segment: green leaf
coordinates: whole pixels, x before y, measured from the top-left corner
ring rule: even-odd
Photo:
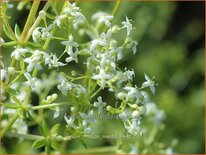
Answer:
[[[6,86],[6,90],[9,94],[18,95],[18,94],[17,90],[7,87]]]
[[[49,132],[47,124],[46,125],[45,121],[43,121],[40,126],[40,131],[43,136],[46,137],[49,135]]]
[[[16,23],[15,26],[15,31],[14,31],[17,38],[19,39],[21,35],[21,32],[19,27]]]
[[[80,140],[80,141],[85,148],[87,149],[88,147],[86,143],[81,139]]]
[[[56,150],[59,150],[60,148],[60,146],[57,142],[53,141],[51,143],[51,147]]]
[[[27,43],[27,44],[35,48],[39,48],[43,46],[41,45],[36,43],[28,42]]]
[[[2,47],[6,48],[10,48],[17,44],[17,42],[16,41],[12,41],[10,42],[2,43]]]
[[[50,133],[52,136],[57,134],[60,128],[60,124],[55,124],[57,125],[54,125],[50,131]]]
[[[56,17],[51,14],[47,12],[46,14],[46,18],[47,17],[52,20],[56,19],[54,18]]]
[[[51,151],[50,144],[47,143],[45,149],[46,154],[50,154],[50,149]]]
[[[12,40],[16,40],[15,39],[12,34],[8,31],[5,25],[3,25],[3,31],[8,38]]]
[[[46,145],[46,143],[45,139],[37,139],[37,140],[33,142],[32,146],[35,150],[36,149],[40,148]]]
[[[26,118],[26,112],[24,110],[20,109],[19,108],[17,112],[18,114],[22,119],[23,120],[27,119]]]

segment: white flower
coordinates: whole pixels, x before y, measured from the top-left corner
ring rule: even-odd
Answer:
[[[56,108],[53,118],[54,119],[58,117],[60,113],[60,109],[61,108],[57,107]]]
[[[18,120],[13,124],[12,129],[16,131],[17,133],[22,134],[27,134],[28,128],[27,124],[20,119],[16,119]]]
[[[145,74],[146,83],[145,81],[142,85],[143,88],[147,87],[151,87],[150,88],[153,94],[155,94],[155,85],[154,81],[151,80],[147,74]]]
[[[127,36],[129,36],[131,31],[133,28],[131,23],[127,16],[126,17],[126,21],[124,21],[122,22],[123,26],[122,28],[126,28],[127,30]]]
[[[61,42],[61,44],[66,45],[66,50],[65,48],[66,51],[69,55],[68,59],[67,57],[65,61],[69,63],[70,62],[74,60],[77,64],[78,60],[77,57],[78,53],[78,49],[77,46],[78,48],[78,43],[74,42],[73,40],[73,36],[71,35],[70,34],[69,39],[70,40]],[[75,52],[73,51],[74,49],[75,47]]]
[[[135,75],[134,70],[129,71],[131,70],[126,70],[128,68],[125,68],[125,70],[124,75],[130,80],[132,81],[134,79],[132,78],[136,76]]]
[[[133,54],[135,54],[137,50],[137,45],[138,45],[137,41],[134,41],[131,37],[127,38],[129,39],[129,42],[126,46],[126,48],[132,48]]]
[[[84,131],[85,134],[87,134],[91,133],[91,128],[85,128]]]
[[[83,120],[82,126],[83,124],[84,128],[86,126],[90,123],[92,123],[96,121],[94,117],[94,114],[92,109],[88,114],[80,112],[79,113],[79,114]]]
[[[66,122],[68,127],[72,127],[73,129],[77,129],[78,127],[74,124],[75,118],[76,117],[72,117],[68,118],[65,113],[64,118]]]
[[[52,60],[51,58],[51,63],[52,67],[55,67],[63,66],[67,65],[63,63],[58,61],[56,54],[51,54]],[[49,58],[48,61],[49,63]]]
[[[96,21],[100,24],[104,23],[106,26],[111,27],[111,22],[113,19],[115,17],[104,12],[98,12],[96,13],[92,16],[92,20],[98,20]]]
[[[78,53],[77,49],[74,53],[70,53],[69,56],[70,57],[68,57],[64,60],[68,63],[72,61],[76,61],[74,62],[78,63],[78,58],[77,57]]]
[[[100,38],[95,39],[91,42],[90,49],[92,51],[99,45],[100,46],[104,46],[104,47],[108,46],[111,42],[109,41],[111,41],[112,29],[110,29],[112,28],[108,29],[107,33],[104,33],[104,32],[100,34]]]
[[[28,65],[27,68],[27,72],[30,72],[35,68],[38,70],[42,69],[41,64],[40,66],[39,62],[41,58],[42,54],[43,51],[35,50],[33,53],[33,55],[31,57],[24,59],[24,63],[25,61]]]
[[[33,37],[34,42],[36,42],[47,39],[48,38],[52,38],[52,35],[49,31],[53,28],[53,24],[51,24],[46,28],[42,27],[38,27],[34,30],[32,34],[32,39]]]
[[[42,53],[44,61],[44,65],[48,65],[48,66],[50,69],[52,65],[52,61],[51,56],[44,52]]]
[[[127,90],[127,94],[126,99],[128,101],[133,101],[134,99],[134,103],[137,104],[141,102],[141,99],[140,98],[142,95],[140,91],[138,91],[136,87],[127,86],[123,89]]]
[[[1,70],[1,79],[2,81],[6,79],[7,78],[7,74],[6,70],[2,69]]]
[[[67,46],[66,49],[67,53],[69,54],[73,53],[73,48],[77,48],[78,46],[78,44],[77,43],[73,41],[73,36],[71,35],[70,34],[69,39],[68,41],[62,41],[61,43],[62,45],[66,45]]]
[[[67,92],[72,89],[72,87],[67,81],[63,79],[61,82],[61,84],[57,85],[57,87],[60,91],[61,89],[61,91],[63,95],[67,95]]]
[[[117,47],[119,48],[115,48],[114,51],[117,55],[117,60],[121,60],[123,58],[123,54],[121,48]]]
[[[24,83],[25,86],[28,86],[32,88],[33,90],[35,87],[35,85],[37,78],[33,77],[28,73],[25,73],[24,76],[26,77],[27,81],[25,82]]]
[[[37,27],[33,32],[32,34],[32,38],[35,43],[39,41],[41,38],[41,30],[40,32],[41,27]]]
[[[22,91],[17,95],[16,96],[20,102],[23,102],[25,100],[27,93],[27,91],[25,90],[23,91]]]
[[[95,39],[93,40],[92,40],[90,48],[92,51],[99,45],[102,46],[106,46],[107,44],[108,43],[101,39]]]
[[[100,96],[96,99],[99,101],[95,101],[94,104],[95,107],[98,108],[98,112],[101,113],[102,112],[104,107],[106,106],[106,102],[104,102],[102,101],[102,97]]]
[[[131,121],[133,122],[129,125],[125,125],[124,123],[125,128],[127,131],[129,133],[135,136],[138,136],[140,133],[140,129],[139,124],[140,126],[140,120],[132,119]]]
[[[103,89],[106,85],[106,80],[111,79],[111,75],[105,73],[104,69],[100,68],[99,70],[99,74],[93,75],[92,79],[93,78],[95,80],[100,80],[100,85]],[[97,68],[99,68],[98,66]]]
[[[52,38],[54,36],[49,32],[53,27],[52,23],[51,25],[50,25],[46,28],[42,28],[41,32],[42,32],[41,36],[42,40],[44,40],[48,38]]]
[[[18,48],[14,50],[11,55],[12,59],[13,57],[17,60],[19,60],[23,57],[21,56],[24,56],[25,53],[29,52],[29,50],[25,48]]]
[[[39,63],[40,57],[35,57],[31,58],[27,58],[23,61],[26,62],[28,64],[27,68],[27,72],[30,72],[35,68],[38,70],[42,69],[41,65]]]
[[[68,16],[64,15],[59,15],[61,16],[57,16],[54,21],[54,25],[55,23],[60,29],[61,25],[62,20],[66,18]]]
[[[60,28],[62,23],[62,19],[63,20],[67,18],[71,21],[72,21],[73,26],[76,30],[77,29],[79,24],[83,23],[85,20],[85,19],[84,15],[80,12],[80,8],[76,6],[76,3],[72,3],[68,2],[68,5],[64,8],[63,13],[63,14],[57,17],[56,18],[54,22],[54,24],[55,24]]]

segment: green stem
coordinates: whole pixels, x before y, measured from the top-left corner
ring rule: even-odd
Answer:
[[[20,107],[16,105],[17,104],[7,103],[2,103],[3,107],[11,109],[18,109]]]
[[[29,30],[28,34],[25,40],[25,41],[29,40],[29,39],[31,36],[36,27],[38,26],[42,19],[40,15],[39,14],[36,20],[32,26]],[[41,10],[44,11],[46,12],[51,4],[53,2],[49,1],[45,4],[45,5],[43,9]]]
[[[102,89],[101,86],[96,92],[91,95],[91,99],[97,95]]]
[[[18,118],[19,116],[20,115],[16,114],[13,116],[12,117],[9,121],[7,125],[2,129],[0,137],[2,137],[0,139],[3,138],[3,137],[8,130],[15,122]]]
[[[48,142],[45,147],[45,150],[46,154],[50,154],[50,149],[51,151],[50,147],[50,144]]]
[[[24,28],[20,38],[20,42],[25,42],[26,40],[26,38],[28,34],[29,29],[34,19],[40,3],[40,0],[35,0],[32,5],[29,15]]]
[[[51,38],[47,38],[43,46],[42,50],[46,50],[47,49],[49,44],[51,40]],[[65,1],[63,7],[62,6],[62,11],[61,11],[62,13],[64,9],[68,3],[68,1]],[[54,28],[51,32],[51,33],[53,36],[55,32],[57,28],[58,27],[54,27]]]
[[[119,8],[122,1],[123,0],[117,0],[114,8],[112,12],[112,16],[113,14],[114,18]]]
[[[5,18],[3,18],[3,21],[6,28],[9,33],[10,34],[11,34],[13,39],[16,41],[17,41],[17,38],[14,33],[7,19]]]
[[[50,108],[64,105],[68,105],[68,102],[63,102],[59,103],[56,103],[45,105],[34,106],[28,109],[35,110],[43,109]]]
[[[112,11],[112,16],[114,16],[113,21],[112,19],[112,24],[114,20],[118,10],[119,10],[121,2],[123,1],[121,0],[117,0],[114,7]],[[105,27],[104,32],[108,31],[107,30],[107,27]]]
[[[8,137],[11,137],[22,138],[30,140],[44,139],[44,137],[42,136],[35,135],[29,134],[25,134],[15,133],[9,132]]]
[[[99,153],[110,152],[114,152],[118,149],[117,148],[116,146],[108,146],[110,147],[106,147],[94,148],[89,148],[85,150],[86,149],[82,150],[78,150],[78,154],[79,153],[85,153],[86,150],[86,153],[92,154],[95,153]],[[72,151],[71,153],[77,153],[76,151]]]

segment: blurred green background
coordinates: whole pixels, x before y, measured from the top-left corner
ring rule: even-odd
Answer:
[[[138,51],[134,57],[130,51],[120,63],[120,67],[124,68],[125,65],[129,69],[133,68],[136,73],[136,75],[134,83],[140,84],[144,79],[144,73],[146,73],[150,76],[155,76],[155,80],[158,84],[156,91],[156,96],[153,96],[151,100],[156,102],[159,107],[164,110],[166,115],[165,124],[165,129],[160,134],[156,140],[170,144],[173,139],[177,139],[178,143],[174,148],[174,152],[179,153],[204,153],[205,149],[205,144],[204,139],[205,135],[204,122],[204,106],[205,100],[204,96],[205,92],[204,87],[204,77],[205,73],[204,62],[204,53],[205,49],[204,44],[205,43],[204,38],[204,2],[123,2],[121,5],[114,22],[118,24],[125,19],[125,15],[134,21],[133,24],[135,28],[133,32],[133,38],[138,41]],[[115,3],[113,2],[79,2],[78,4],[87,18],[89,19],[94,12],[101,11],[111,13]],[[28,10],[22,11],[20,12],[14,9],[9,13],[13,19],[11,20],[13,27],[16,21],[22,29],[26,18],[28,14]],[[30,143],[26,143],[20,146],[27,149]],[[9,57],[9,55],[5,55],[4,60]],[[52,46],[52,50],[56,50]],[[121,39],[121,36],[117,36]],[[58,50],[60,53],[62,50]],[[76,145],[75,143],[70,145]]]

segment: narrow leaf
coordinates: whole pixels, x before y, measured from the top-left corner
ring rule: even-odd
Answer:
[[[34,142],[32,145],[33,148],[36,149],[40,148],[44,146],[45,146],[46,142],[45,139],[39,139],[35,141]]]

